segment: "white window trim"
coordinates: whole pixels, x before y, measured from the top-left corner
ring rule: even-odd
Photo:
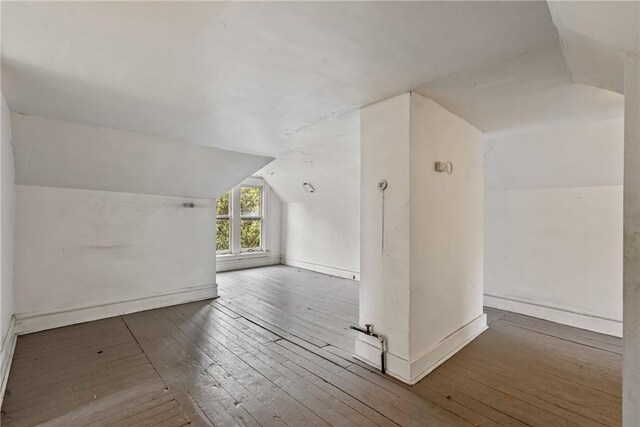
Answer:
[[[218,217],[217,212],[217,199],[215,206],[216,206],[216,210],[215,214],[216,218],[216,230],[217,228],[217,220],[220,219],[228,219],[229,223],[229,229],[230,239],[232,234],[231,230],[232,222],[232,214],[231,197],[229,200],[228,214]],[[228,255],[232,254],[231,253],[231,244],[228,250],[220,251],[218,251],[216,247],[216,257]],[[216,235],[216,242],[217,240],[217,233]]]
[[[247,179],[229,191],[230,195],[230,199],[229,203],[230,209],[230,250],[222,253],[216,253],[216,258],[222,261],[232,261],[253,258],[269,257],[268,245],[267,214],[268,195],[270,190],[263,178],[253,177]],[[255,187],[261,187],[261,250],[253,251],[241,250],[240,245],[240,226],[241,222],[240,209],[240,188],[244,186]]]

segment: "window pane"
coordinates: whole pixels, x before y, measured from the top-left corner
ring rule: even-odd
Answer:
[[[261,220],[241,220],[241,250],[261,250]]]
[[[260,212],[261,212],[260,206],[261,202],[261,187],[241,187],[240,194],[240,204],[241,216],[261,216]]]
[[[218,219],[216,223],[217,228],[217,232],[216,251],[220,252],[230,251],[230,223],[229,219]]]
[[[229,194],[231,193],[225,193],[217,199],[217,208],[216,212],[217,216],[228,216],[229,214],[229,199],[230,201]]]

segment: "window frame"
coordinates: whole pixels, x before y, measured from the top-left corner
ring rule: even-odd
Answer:
[[[228,211],[228,215],[223,215],[217,216],[217,198],[215,203],[216,209],[216,244],[217,246],[217,223],[219,219],[227,219],[229,222],[229,248],[225,250],[218,250],[216,246],[216,256],[221,255],[227,255],[232,253],[232,220],[233,212],[232,201],[231,197],[232,197],[231,191],[222,194],[228,194],[229,196]]]
[[[265,252],[264,243],[264,212],[265,190],[264,184],[243,183],[238,186],[238,198],[240,198],[242,188],[256,188],[260,189],[260,199],[259,214],[258,216],[250,215],[242,215],[241,206],[238,210],[240,235],[238,242],[238,253],[248,253]],[[247,248],[243,249],[241,243],[241,228],[242,220],[260,220],[260,244],[258,248]]]
[[[267,252],[267,234],[265,225],[267,213],[267,199],[268,187],[265,181],[261,178],[251,177],[236,186],[228,192],[230,197],[229,203],[230,239],[230,247],[228,251],[224,251],[218,252],[216,247],[216,256],[223,258],[245,257],[258,256],[265,256]],[[242,219],[251,219],[260,220],[260,249],[241,249],[241,223]],[[260,188],[260,216],[242,216],[240,206],[240,193],[242,187],[249,187]],[[216,222],[218,218],[216,209]],[[219,218],[225,218],[225,215]]]

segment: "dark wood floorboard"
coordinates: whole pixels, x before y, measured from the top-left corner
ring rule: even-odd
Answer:
[[[175,398],[134,337],[121,317],[117,317],[21,336],[18,340],[2,407],[2,425],[8,427],[35,426],[79,426],[83,425],[112,426],[166,425],[170,426],[205,425],[197,416],[191,416]]]
[[[348,326],[358,322],[358,283],[283,265],[218,274],[220,298],[91,322],[20,337],[2,410],[2,425],[119,425],[312,426],[617,426],[621,425],[621,339],[498,310],[487,308],[489,329],[412,388],[352,359],[356,335]]]

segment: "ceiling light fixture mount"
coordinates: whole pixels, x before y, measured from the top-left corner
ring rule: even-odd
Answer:
[[[310,184],[306,182],[305,181],[302,185],[305,192],[308,193],[313,193],[315,192],[315,188]]]

